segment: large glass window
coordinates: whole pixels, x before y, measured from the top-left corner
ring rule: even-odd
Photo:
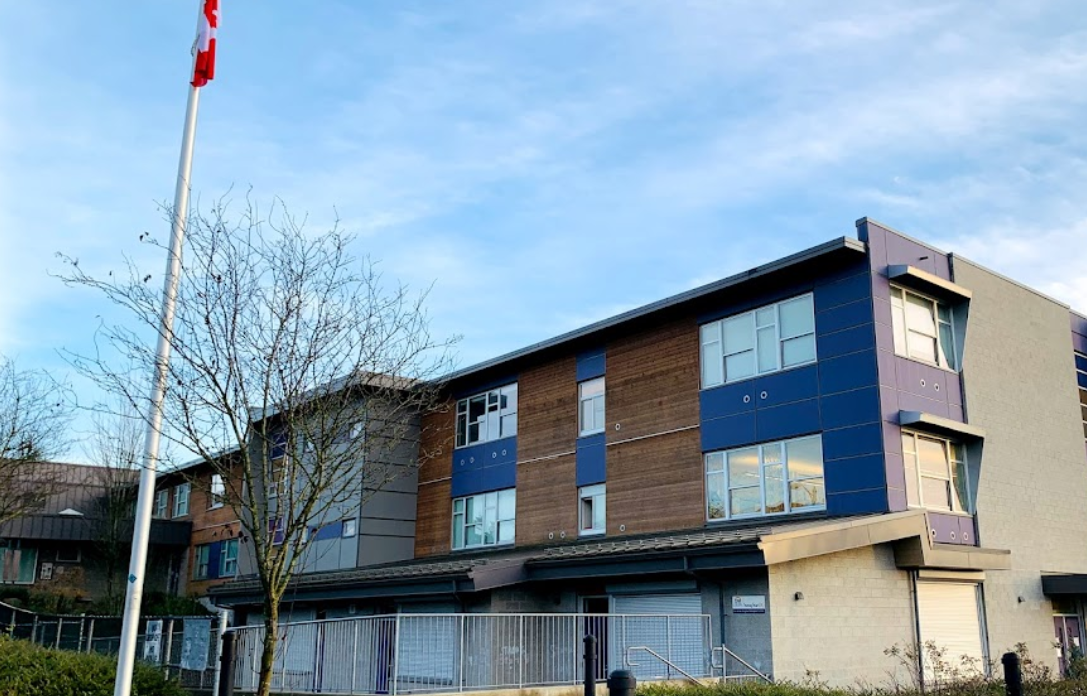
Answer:
[[[169,489],[165,488],[155,492],[155,501],[153,515],[154,518],[162,519],[167,518],[169,497]]]
[[[590,486],[582,487],[579,492],[579,534],[583,536],[604,534],[606,527],[606,487],[604,483]]]
[[[890,294],[895,352],[902,356],[938,365],[948,369],[959,369],[955,352],[953,323],[949,307],[933,299],[899,287],[891,286]]]
[[[579,383],[579,435],[584,436],[604,431],[605,404],[605,379],[601,377]]]
[[[459,498],[453,500],[453,516],[452,549],[463,549],[506,544],[513,544],[515,537],[515,524],[516,490],[512,488],[503,490]]]
[[[903,431],[902,442],[908,503],[912,506],[938,510],[971,512],[965,454],[960,444],[938,437]]]
[[[187,482],[175,486],[174,491],[174,500],[173,517],[180,517],[189,514],[189,500],[191,488],[191,484]]]
[[[0,584],[34,584],[37,572],[38,549],[34,548],[23,548],[19,540],[0,541]]]
[[[816,348],[813,297],[808,294],[703,325],[701,331],[702,387],[707,388],[814,362],[816,358]]]
[[[516,435],[517,419],[517,384],[512,384],[458,401],[456,415],[457,419],[456,446],[461,447],[481,442],[486,442]]]
[[[237,575],[238,565],[238,553],[239,543],[237,539],[230,539],[222,542],[220,552],[219,577],[233,577]]]
[[[807,437],[705,454],[707,517],[710,521],[815,510],[825,508],[825,497],[821,435]]]
[[[194,579],[207,579],[209,575],[210,559],[210,553],[211,545],[209,544],[195,546]]]

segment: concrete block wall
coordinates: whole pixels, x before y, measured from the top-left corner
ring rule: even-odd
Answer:
[[[909,572],[896,567],[891,546],[879,545],[769,566],[769,596],[774,675],[777,680],[803,681],[810,671],[833,686],[851,686],[859,683],[884,684],[892,679],[907,680],[907,672],[883,651],[896,645],[914,645],[916,633],[915,608]],[[803,599],[795,599],[796,592],[802,593]]]

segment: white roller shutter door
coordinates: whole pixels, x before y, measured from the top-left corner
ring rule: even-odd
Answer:
[[[681,594],[615,595],[612,601],[614,614],[627,615],[614,624],[614,631],[619,634],[611,636],[613,664],[625,664],[628,652],[631,660],[638,664],[629,666],[638,679],[677,678],[681,675],[644,650],[629,650],[638,647],[646,647],[693,676],[702,676],[707,670],[708,651],[701,618],[702,606],[700,593]]]
[[[986,663],[986,652],[980,610],[979,587],[977,583],[917,581],[917,598],[918,618],[922,652],[925,653],[925,644],[932,641],[938,649],[946,649],[944,661],[953,668],[961,668],[963,655],[972,659],[983,670]],[[934,676],[931,662],[926,658],[924,662],[926,680],[931,680]]]
[[[455,683],[457,658],[456,653],[459,619],[455,614],[456,606],[452,603],[432,603],[404,604],[400,606],[401,619],[400,624],[398,671],[400,677],[423,687],[447,686]],[[439,616],[410,616],[419,614],[431,614]]]

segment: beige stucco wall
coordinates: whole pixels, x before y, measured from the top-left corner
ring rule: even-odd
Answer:
[[[1041,592],[1040,575],[1044,572],[1087,572],[1087,468],[1067,308],[957,257],[952,265],[955,281],[973,291],[963,361],[964,392],[969,423],[986,428],[976,494],[980,543],[984,546],[1011,549],[1011,571],[989,571],[984,586],[991,657],[998,659],[1001,652],[1024,641],[1033,655],[1056,668],[1051,605]]]
[[[909,572],[896,568],[891,548],[887,545],[868,547],[770,566],[769,577],[774,674],[777,680],[804,681],[809,670],[818,673],[818,678],[835,686],[850,686],[863,682],[885,684],[897,670],[897,662],[883,652],[894,645],[911,645],[915,639],[914,607]],[[803,592],[803,599],[794,599],[795,592]]]

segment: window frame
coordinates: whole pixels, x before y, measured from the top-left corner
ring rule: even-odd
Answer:
[[[517,412],[518,382],[513,382],[457,400],[455,410],[455,449],[463,448],[516,436],[517,432]],[[470,420],[473,402],[482,398],[483,410],[481,415],[474,420]],[[471,441],[469,437],[473,424],[477,427],[477,439]],[[492,437],[491,426],[492,417],[496,422],[494,426],[496,433]],[[506,427],[508,423],[513,423],[508,432]],[[506,406],[502,405],[502,398],[506,398]]]
[[[191,482],[184,482],[174,486],[174,493],[173,497],[174,501],[172,512],[172,519],[189,515],[190,511]],[[180,511],[183,503],[184,510]]]
[[[208,510],[212,510],[222,508],[225,502],[225,481],[221,474],[213,473],[210,479],[208,498]]]
[[[606,483],[600,483],[579,488],[578,501],[578,527],[579,537],[604,535],[606,531]],[[602,526],[596,527],[598,507],[602,509],[603,517]],[[586,503],[588,503],[589,512],[591,516],[589,528],[585,526]]]
[[[24,546],[20,539],[9,539],[0,541],[0,585],[33,585],[38,579],[40,560],[39,547]],[[5,578],[5,572],[11,570],[13,579],[9,581]],[[29,556],[30,560],[24,562],[24,556]],[[28,569],[30,573],[22,574],[24,569]],[[10,554],[10,561],[4,558]]]
[[[516,537],[516,487],[458,497],[452,500],[452,525],[450,541],[450,548],[455,551],[514,545]],[[473,501],[471,507],[482,505],[482,517],[473,517],[471,522],[468,517],[469,500]],[[480,543],[469,544],[469,528],[481,527],[482,531],[478,532]],[[493,522],[494,542],[487,543],[488,529]],[[504,503],[512,511],[512,515],[506,518],[501,517]],[[504,529],[509,529],[509,538],[505,541],[501,541]],[[487,517],[490,512],[494,514],[493,518]],[[458,529],[460,542],[458,546]]]
[[[238,573],[239,541],[237,538],[222,540],[220,548],[220,558],[218,578],[231,577],[236,577]],[[233,565],[233,573],[225,570],[232,561]],[[232,548],[234,552],[232,559],[227,550]]]
[[[703,461],[705,501],[704,510],[706,522],[713,523],[766,517],[785,516],[826,510],[826,485],[825,462],[821,433],[703,453]],[[789,470],[788,444],[812,440],[818,443],[820,462],[822,466],[820,475],[797,476]],[[758,483],[754,485],[733,485],[729,475],[729,455],[755,449],[758,454]],[[794,483],[819,480],[822,492],[822,504],[794,506],[792,491]],[[767,468],[781,466],[781,511],[767,512]],[[759,512],[733,514],[731,492],[742,490],[750,490],[759,489]],[[714,487],[719,485],[721,515],[715,517],[713,501]],[[775,460],[768,460],[766,455],[775,451],[779,457]]]
[[[193,580],[205,580],[210,579],[210,555],[211,544],[202,544],[194,546]]]
[[[593,378],[578,383],[578,415],[579,437],[583,437],[604,432],[606,419],[606,384],[604,376]],[[591,428],[586,428],[585,417],[585,406],[587,402],[592,405],[593,422]],[[599,385],[599,392],[585,396],[586,387],[595,387]],[[597,408],[598,402],[600,406],[598,415]],[[599,415],[599,423],[596,422]]]
[[[953,372],[959,372],[959,358],[955,344],[956,330],[952,306],[946,302],[904,286],[891,283],[888,297],[891,306],[893,347],[895,355]],[[910,296],[922,300],[930,306],[932,321],[935,328],[934,335],[912,327],[909,318],[908,305]],[[931,360],[924,356],[914,355],[910,347],[910,338],[911,332],[933,341],[937,360]],[[946,326],[950,337],[949,343],[945,347],[941,329]],[[900,294],[900,306],[896,306],[896,293]],[[946,310],[947,319],[941,318],[941,309]]]
[[[82,561],[81,550],[77,545],[74,549],[74,556],[70,556],[62,557],[62,553],[66,551],[71,551],[73,547],[58,547],[55,554],[55,563],[72,564],[78,564]]]
[[[813,364],[818,360],[815,319],[814,292],[807,292],[702,324],[699,328],[700,389],[708,389],[744,381]],[[782,308],[801,302],[806,303],[810,311],[810,324],[805,331],[787,334],[783,329]],[[726,325],[749,323],[750,345],[739,346],[735,349],[726,342]],[[786,344],[803,339],[809,340],[811,358],[786,364],[785,353]],[[729,358],[751,353],[751,372],[730,378],[728,366]],[[760,364],[765,355],[761,341],[768,340],[773,347],[774,362],[771,367]],[[710,375],[719,375],[719,379],[713,379]],[[759,336],[773,337],[763,339]]]
[[[170,488],[163,488],[155,491],[155,502],[152,515],[154,519],[168,519],[170,510]]]
[[[907,506],[912,508],[955,514],[973,514],[973,492],[970,485],[968,459],[964,444],[953,439],[918,431],[902,428],[901,433],[902,453],[906,483]],[[924,473],[921,465],[921,452],[917,440],[925,440],[939,443],[943,451],[946,476],[936,476]],[[944,481],[946,486],[947,494],[951,499],[951,505],[932,507],[925,503],[924,483],[925,479]],[[907,458],[913,455],[914,485],[913,491],[916,497],[911,501],[910,472],[911,466]],[[960,467],[962,488],[957,488],[956,466]],[[908,437],[913,441],[913,452],[908,451],[906,441]],[[956,454],[961,455],[961,459],[956,459]],[[960,500],[964,494],[966,499]]]
[[[353,538],[357,536],[358,519],[353,517],[343,520],[341,530],[341,538]]]
[[[1077,383],[1081,412],[1081,417],[1083,424],[1083,431],[1085,440],[1087,440],[1087,388],[1080,386],[1082,374],[1084,381],[1087,381],[1087,368],[1080,368],[1080,362],[1087,364],[1087,355],[1078,351],[1074,351],[1074,364],[1076,372]]]

